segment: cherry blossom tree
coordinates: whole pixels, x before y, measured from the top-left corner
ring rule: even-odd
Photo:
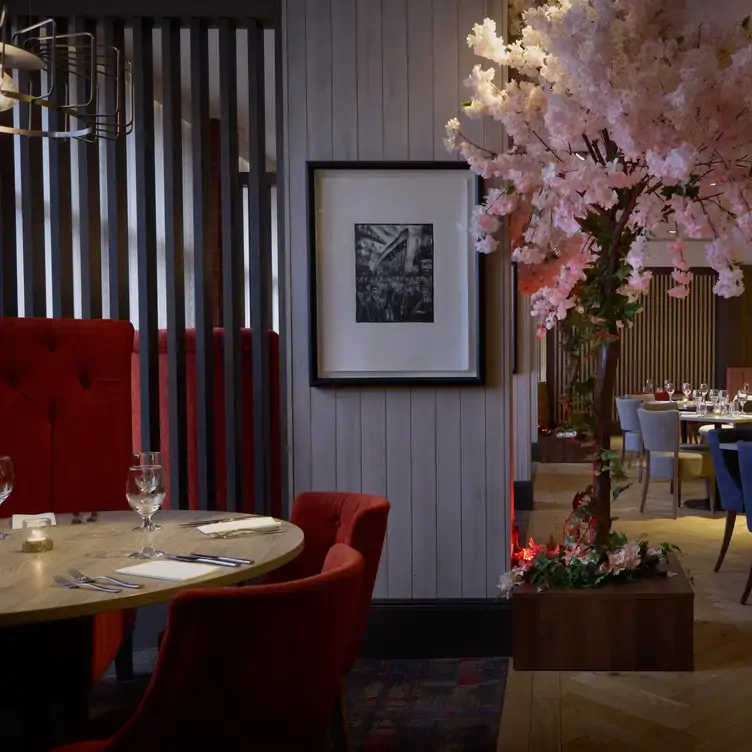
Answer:
[[[476,173],[494,182],[482,205],[476,208],[473,231],[479,253],[496,251],[501,223],[508,217],[513,259],[519,263],[521,290],[530,296],[540,335],[557,325],[573,353],[588,342],[598,361],[595,382],[578,385],[587,408],[578,427],[581,438],[594,446],[594,502],[596,541],[606,542],[611,528],[611,500],[622,488],[611,481],[620,471],[615,452],[610,450],[610,421],[622,329],[631,326],[652,279],[643,259],[647,242],[662,225],[675,231],[678,239],[670,245],[674,285],[667,294],[679,299],[688,296],[694,276],[684,258],[684,238],[707,240],[707,261],[717,274],[714,292],[726,298],[742,294],[744,287],[738,249],[752,239],[752,40],[748,17],[731,26],[688,21],[682,0],[554,0],[523,12],[519,38],[508,44],[497,35],[495,22],[488,19],[475,26],[467,41],[476,53],[497,67],[475,66],[466,83],[473,97],[462,106],[468,118],[493,118],[505,129],[509,148],[497,154],[465,138],[456,119],[447,124],[447,147],[462,154]],[[496,80],[500,65],[510,73],[506,86]]]

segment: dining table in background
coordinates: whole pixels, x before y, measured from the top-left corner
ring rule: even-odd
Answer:
[[[184,524],[228,518],[227,512],[169,510],[160,512],[155,520],[163,529],[151,534],[154,547],[170,554],[201,554],[249,559],[254,563],[230,568],[219,566],[200,577],[179,581],[130,576],[116,571],[140,563],[128,555],[142,544],[145,533],[135,530],[138,520],[132,512],[101,512],[95,522],[72,525],[72,515],[57,515],[57,524],[49,530],[55,549],[42,553],[22,553],[22,530],[13,531],[13,537],[0,543],[0,712],[10,704],[21,709],[19,719],[26,733],[41,737],[44,725],[80,720],[86,711],[86,695],[89,688],[91,631],[85,629],[65,630],[66,622],[76,620],[82,625],[92,624],[91,616],[104,612],[136,608],[168,601],[180,590],[228,586],[246,582],[286,564],[302,551],[304,544],[303,530],[283,520],[278,532],[247,534],[236,537],[214,538]],[[82,588],[70,589],[57,586],[52,578],[57,575],[72,581],[68,569],[76,569],[88,577],[107,575],[144,586],[138,589],[123,589],[115,594]],[[15,750],[11,739],[6,740],[8,718],[0,714],[0,750]],[[66,643],[62,652],[55,631],[76,633],[75,641]],[[31,743],[18,749],[44,749]],[[10,520],[0,520],[1,526],[8,527]],[[233,519],[251,515],[232,514]],[[226,640],[240,637],[226,634]],[[217,639],[217,635],[207,635],[207,639]]]

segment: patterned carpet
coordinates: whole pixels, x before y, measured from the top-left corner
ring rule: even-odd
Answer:
[[[377,752],[383,750],[407,750],[411,752],[495,752],[508,666],[507,658],[359,661],[348,678],[347,691],[352,741],[357,752]],[[94,715],[117,707],[138,697],[145,688],[156,657],[155,651],[137,651],[135,658],[136,678],[130,682],[116,682],[113,670],[97,685],[92,702]]]

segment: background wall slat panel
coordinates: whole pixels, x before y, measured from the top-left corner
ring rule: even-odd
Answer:
[[[680,394],[682,382],[688,381],[695,388],[702,382],[714,383],[716,370],[716,300],[712,290],[716,276],[708,270],[696,270],[690,296],[683,300],[675,300],[666,294],[673,285],[670,272],[655,270],[649,293],[644,297],[644,310],[636,318],[634,327],[622,333],[622,351],[617,373],[615,395],[621,395],[642,391],[647,379],[652,379],[655,388],[662,388],[665,380],[671,380]],[[552,392],[555,420],[560,423],[563,419],[562,398],[565,378],[566,360],[564,352],[558,345],[558,333],[553,331],[547,335],[553,339],[555,362],[549,365],[549,379],[553,387]],[[587,350],[580,359],[581,379],[587,378],[595,372],[595,362]]]
[[[18,289],[16,214],[16,204],[14,139],[6,136],[0,144],[0,173],[3,177],[0,187],[0,316],[18,316]],[[2,114],[3,124],[12,124],[12,114],[7,112]]]

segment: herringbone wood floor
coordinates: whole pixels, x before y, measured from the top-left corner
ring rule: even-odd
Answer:
[[[739,601],[752,559],[752,536],[740,518],[721,572],[713,573],[724,526],[723,517],[681,508],[678,520],[671,518],[671,499],[667,482],[651,483],[645,515],[638,513],[642,486],[635,482],[619,501],[612,514],[619,517],[614,527],[635,537],[645,533],[651,541],[676,543],[683,551],[682,564],[695,580],[695,671],[690,673],[619,673],[510,672],[504,702],[498,749],[507,752],[588,752],[598,750],[652,750],[709,752],[752,750],[752,604],[743,607]],[[531,515],[528,533],[543,541],[553,532],[558,538],[575,492],[588,483],[587,465],[539,465],[535,483],[536,509]],[[684,484],[682,494],[685,499],[705,497],[703,484]]]

